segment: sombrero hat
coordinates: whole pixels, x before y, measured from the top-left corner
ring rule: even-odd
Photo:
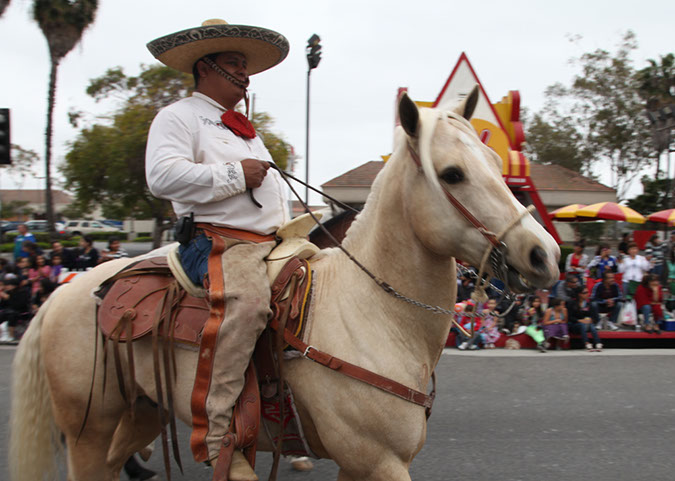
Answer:
[[[212,19],[204,22],[201,26],[181,31],[158,38],[148,43],[147,47],[154,57],[165,65],[186,73],[192,73],[193,66],[197,60],[208,54],[230,51],[240,52],[246,56],[249,76],[271,68],[285,59],[289,50],[288,40],[281,34],[265,28],[243,25],[231,25],[220,19]]]

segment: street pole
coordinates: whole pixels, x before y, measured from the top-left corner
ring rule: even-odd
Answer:
[[[309,143],[310,121],[310,82],[311,68],[309,68],[307,72],[306,102],[306,137],[305,156],[306,160],[305,164],[305,183],[309,185]],[[309,206],[309,189],[307,185],[305,187],[305,203]]]
[[[310,80],[311,70],[317,67],[321,59],[321,51],[320,38],[317,34],[313,34],[309,39],[306,49],[306,53],[308,62],[306,98],[306,146],[305,155],[306,159],[305,166],[305,183],[309,185],[309,147],[310,103]],[[305,188],[305,202],[309,207],[309,189],[307,185]]]

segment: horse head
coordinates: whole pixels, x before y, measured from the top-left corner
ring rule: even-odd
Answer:
[[[496,246],[503,252],[501,273],[496,272],[490,262],[486,262],[486,271],[496,277],[504,277],[513,291],[522,292],[532,286],[547,287],[553,284],[559,276],[558,263],[560,251],[555,241],[514,196],[502,178],[502,162],[498,155],[482,142],[469,122],[478,98],[477,86],[467,98],[452,111],[446,112],[434,109],[419,108],[404,93],[399,104],[399,117],[405,135],[398,135],[395,153],[399,153],[397,162],[407,162],[407,172],[414,172],[403,191],[405,196],[403,200],[408,221],[416,237],[425,248],[437,255],[455,257],[477,267],[487,258],[486,253]]]

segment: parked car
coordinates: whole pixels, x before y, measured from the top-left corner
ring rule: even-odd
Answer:
[[[99,232],[120,232],[119,228],[108,226],[98,221],[88,220],[70,220],[65,222],[65,230],[72,235],[81,235]]]
[[[9,230],[5,230],[5,226],[2,227],[4,233],[18,233],[17,227],[21,224],[25,224],[29,232],[33,233],[38,232],[48,232],[48,224],[46,220],[29,220],[31,221],[19,222],[10,222],[11,226]],[[55,228],[56,234],[62,236],[66,236],[66,231],[64,227],[64,223],[60,222],[55,222]]]
[[[0,225],[0,230],[4,233],[11,231],[15,231],[20,223],[21,222],[15,221],[2,221]]]
[[[112,227],[116,228],[119,230],[123,230],[123,223],[122,221],[114,220],[98,220],[103,224]]]

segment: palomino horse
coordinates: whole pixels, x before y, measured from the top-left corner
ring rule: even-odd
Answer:
[[[453,112],[419,109],[404,95],[398,108],[402,126],[397,132],[395,151],[373,185],[366,205],[350,228],[342,245],[369,270],[404,295],[430,305],[453,307],[456,293],[455,256],[477,266],[491,246],[486,230],[502,234],[506,247],[504,261],[516,291],[524,287],[516,279],[526,279],[531,286],[550,286],[558,277],[559,247],[510,192],[502,179],[500,159],[480,141],[468,120],[476,100],[475,91]],[[103,281],[131,260],[105,263],[58,290],[39,311],[18,348],[14,364],[10,459],[13,481],[41,480],[50,467],[62,433],[66,441],[69,481],[117,480],[125,459],[148,444],[161,432],[153,406],[156,399],[151,341],[144,337],[133,345],[139,397],[133,419],[114,383],[113,363],[108,363],[108,388],[102,397],[101,339],[96,332],[94,299],[89,294]],[[391,297],[349,259],[342,250],[326,248],[313,259],[315,290],[306,339],[310,345],[420,391],[426,390],[448,334],[452,318]],[[425,409],[300,357],[288,361],[285,368],[311,449],[320,457],[331,458],[340,466],[338,480],[391,481],[410,480],[409,466],[424,444],[426,432]],[[174,393],[176,415],[187,424],[191,423],[190,398],[197,358],[195,350],[177,349],[177,369]],[[92,382],[95,341],[100,346],[91,407],[86,427],[77,441]],[[479,230],[447,200],[447,190],[485,227]],[[270,442],[261,434],[260,448],[270,450]]]

